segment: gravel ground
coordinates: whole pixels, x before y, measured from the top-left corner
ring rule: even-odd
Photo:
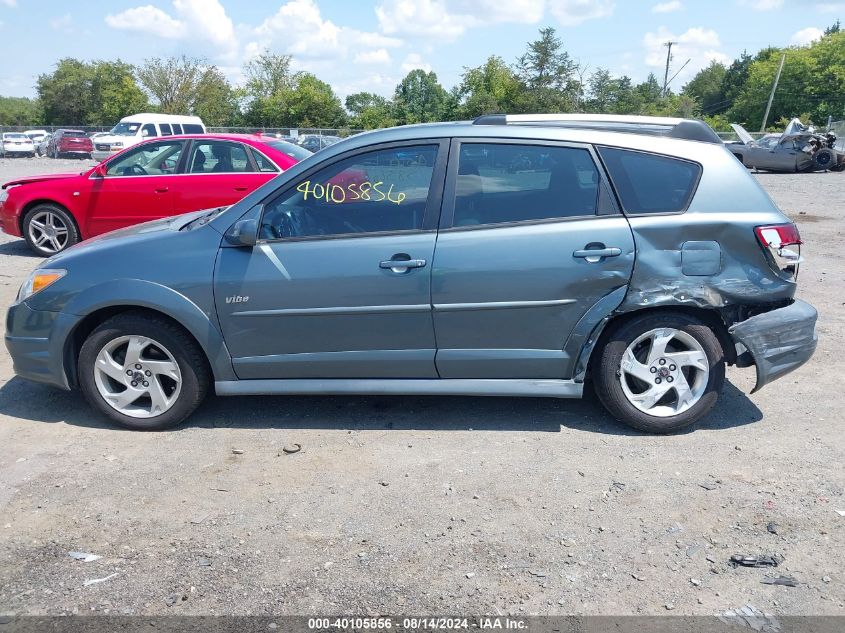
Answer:
[[[610,419],[592,397],[582,400],[401,397],[310,397],[210,398],[184,427],[171,432],[141,433],[113,429],[92,413],[80,397],[14,378],[5,349],[0,358],[0,613],[29,614],[104,613],[149,614],[483,613],[546,614],[712,614],[749,604],[774,614],[845,614],[845,503],[845,446],[840,399],[845,385],[843,330],[845,295],[845,174],[757,175],[760,182],[799,225],[806,244],[798,294],[820,309],[818,352],[805,367],[750,397],[754,371],[730,369],[720,404],[695,430],[668,438],[638,434]],[[22,241],[0,235],[0,305],[10,304],[23,278],[40,260],[29,255]],[[0,159],[0,180],[23,174],[84,168],[91,161]],[[726,562],[733,553],[776,554],[786,559],[777,570],[732,568]],[[794,575],[798,587],[762,585],[764,576]],[[103,558],[88,563],[72,559],[69,550],[95,553]],[[282,450],[296,442],[303,450],[290,456]]]

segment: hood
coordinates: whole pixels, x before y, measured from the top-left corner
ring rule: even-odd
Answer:
[[[81,255],[85,255],[112,248],[120,248],[152,239],[156,239],[164,234],[171,234],[177,232],[190,222],[214,209],[207,209],[174,216],[168,217],[112,231],[83,241],[53,256],[44,262],[40,267],[44,268],[68,258],[74,258]]]
[[[76,173],[55,173],[53,174],[46,174],[24,177],[6,182],[2,185],[2,189],[6,189],[12,186],[22,185],[25,184],[50,180],[58,180],[78,177],[82,174]]]
[[[740,140],[743,144],[748,144],[753,143],[754,139],[743,127],[736,123],[732,123],[731,126],[734,131],[737,135]]]
[[[141,138],[134,135],[116,135],[108,134],[103,136],[100,136],[93,140],[94,143],[109,144],[118,143],[122,143],[124,148],[140,142]],[[146,138],[152,138],[151,136]]]

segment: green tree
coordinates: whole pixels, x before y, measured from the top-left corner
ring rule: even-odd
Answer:
[[[99,61],[91,63],[92,69],[91,90],[89,110],[85,122],[94,125],[112,124],[118,122],[123,117],[148,110],[149,104],[147,97],[138,85],[134,77],[134,67],[118,60],[113,62],[107,61]]]
[[[247,62],[244,68],[244,74],[246,78],[245,90],[249,99],[265,99],[279,94],[284,90],[292,88],[299,76],[291,70],[292,57],[288,55],[276,55],[266,51]]]
[[[142,111],[148,107],[147,99],[135,81],[132,66],[119,60],[86,62],[71,58],[64,58],[58,62],[54,71],[38,77],[36,87],[43,110],[44,123],[51,125],[111,124],[125,116]]]
[[[0,96],[0,126],[37,125],[41,123],[42,117],[40,101],[23,97],[4,97]]]
[[[696,99],[705,114],[715,114],[727,110],[728,106],[723,90],[723,82],[728,70],[724,65],[714,60],[706,67],[700,70],[682,89],[682,93]]]
[[[444,88],[440,85],[434,72],[426,72],[420,69],[416,69],[409,72],[395,89],[394,108],[399,123],[404,124],[431,122],[441,120],[448,95]]]
[[[354,128],[365,129],[374,129],[396,125],[392,114],[393,104],[383,96],[368,92],[359,92],[347,96],[345,103],[346,109],[350,114],[349,125]]]
[[[722,80],[721,91],[728,107],[730,107],[743,88],[748,77],[748,73],[753,57],[744,50],[739,58],[735,59],[727,69]]]
[[[200,58],[194,58],[183,55],[178,57],[158,58],[152,58],[145,60],[144,64],[137,69],[137,77],[141,84],[156,101],[161,112],[173,114],[187,114],[192,112],[195,103],[198,86],[208,68],[206,61]]]
[[[92,73],[88,64],[73,58],[63,58],[57,62],[55,70],[51,73],[40,74],[37,79],[36,88],[43,110],[44,123],[48,125],[67,125],[71,124],[80,125],[86,121],[90,105],[90,98]]]
[[[512,68],[499,56],[491,55],[481,66],[465,69],[460,83],[455,94],[460,104],[457,116],[464,118],[473,118],[484,114],[499,113],[520,113],[524,86]]]
[[[286,101],[287,117],[285,126],[333,128],[338,128],[346,125],[346,114],[339,99],[333,91],[330,85],[309,73],[302,73],[299,77],[295,87],[282,93]]]
[[[557,37],[555,29],[551,27],[540,29],[540,39],[528,43],[526,52],[517,59],[517,73],[526,87],[524,107],[528,110],[539,112],[563,112],[571,110],[578,102],[581,86],[577,76],[578,66],[564,49],[562,40]]]
[[[215,127],[236,125],[240,123],[240,114],[238,96],[221,71],[213,66],[206,69],[198,82],[193,106],[192,113],[200,117],[206,125]]]

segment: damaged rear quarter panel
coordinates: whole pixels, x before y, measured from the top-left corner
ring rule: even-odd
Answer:
[[[781,277],[770,267],[753,231],[754,226],[789,222],[745,168],[723,147],[702,147],[700,151],[708,154],[697,190],[687,210],[683,213],[642,215],[628,214],[636,245],[636,260],[628,292],[619,310],[623,312],[657,306],[689,306],[716,310],[733,305],[755,306],[790,300],[795,292],[795,282]],[[683,262],[684,244],[690,242],[711,242],[708,246],[693,246],[696,258],[703,256],[711,266],[715,255],[702,253],[699,249],[710,250],[713,242],[718,243],[719,261],[711,269]]]

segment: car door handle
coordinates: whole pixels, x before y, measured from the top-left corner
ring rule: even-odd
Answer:
[[[622,252],[620,248],[614,247],[606,247],[608,248],[594,249],[589,249],[577,250],[573,252],[573,257],[598,261],[598,258],[607,257],[615,257],[621,255]]]
[[[235,186],[234,189],[236,191],[244,191],[248,189],[248,187],[246,186]]]
[[[420,268],[426,266],[426,260],[422,259],[416,259],[406,258],[395,255],[392,259],[379,262],[379,267],[382,269],[388,269],[396,273],[404,273],[413,268]]]
[[[169,190],[169,188],[165,186],[166,187],[160,187],[155,189],[155,192],[158,193],[167,193]]]

